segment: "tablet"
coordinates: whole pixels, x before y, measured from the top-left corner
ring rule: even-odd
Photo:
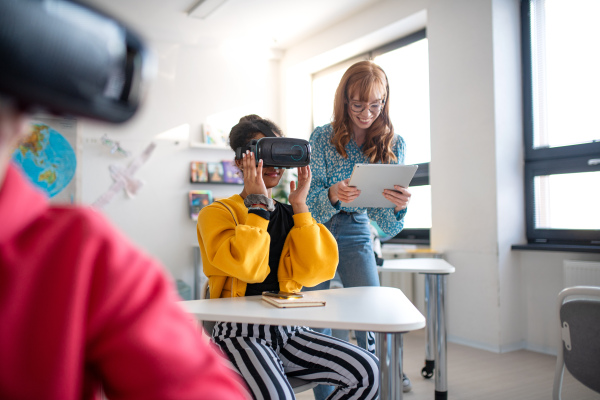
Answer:
[[[396,184],[404,187],[408,187],[418,167],[417,165],[383,164],[355,164],[349,183],[350,186],[356,186],[362,193],[353,201],[349,203],[341,203],[341,207],[371,207],[392,208],[396,206],[393,203],[385,198],[382,193],[384,189],[393,189]]]

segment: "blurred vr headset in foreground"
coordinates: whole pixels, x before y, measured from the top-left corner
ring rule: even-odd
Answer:
[[[236,150],[236,158],[241,159],[243,154],[248,150],[255,154],[256,162],[263,159],[263,166],[287,168],[303,167],[309,165],[311,149],[309,142],[303,139],[280,137],[264,137],[257,140],[255,139],[251,140],[245,148],[239,147]]]
[[[140,38],[121,23],[101,12],[70,0],[0,0],[0,95],[12,99],[19,108],[31,112],[42,112],[70,116],[81,116],[114,123],[124,122],[133,116],[138,108],[146,81],[153,72],[153,67],[148,51]]]

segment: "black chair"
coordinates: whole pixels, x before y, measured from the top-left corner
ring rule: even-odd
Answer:
[[[558,305],[559,319],[561,326],[561,339],[559,344],[553,389],[553,400],[560,400],[564,370],[565,366],[576,380],[596,392],[600,393],[600,287],[582,286],[577,286],[564,289],[558,294]]]

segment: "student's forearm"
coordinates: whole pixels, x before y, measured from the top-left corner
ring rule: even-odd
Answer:
[[[330,201],[332,205],[335,205],[339,200],[338,196],[337,195],[337,191],[331,189],[335,188],[333,186],[328,189],[328,196]]]

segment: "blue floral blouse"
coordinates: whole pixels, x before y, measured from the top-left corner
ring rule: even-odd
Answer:
[[[364,156],[361,149],[353,139],[345,146],[348,158],[344,158],[337,151],[330,140],[333,134],[333,129],[330,123],[316,128],[310,137],[311,153],[310,165],[312,173],[312,179],[307,200],[307,204],[311,213],[318,223],[324,223],[341,210],[352,212],[366,213],[371,220],[375,221],[386,234],[394,236],[402,230],[406,208],[395,214],[393,208],[373,208],[341,207],[339,202],[332,206],[328,196],[328,189],[334,184],[350,177],[355,163],[369,163],[368,158]],[[404,164],[405,143],[401,136],[395,135],[396,139],[393,145],[393,150],[400,164]]]

